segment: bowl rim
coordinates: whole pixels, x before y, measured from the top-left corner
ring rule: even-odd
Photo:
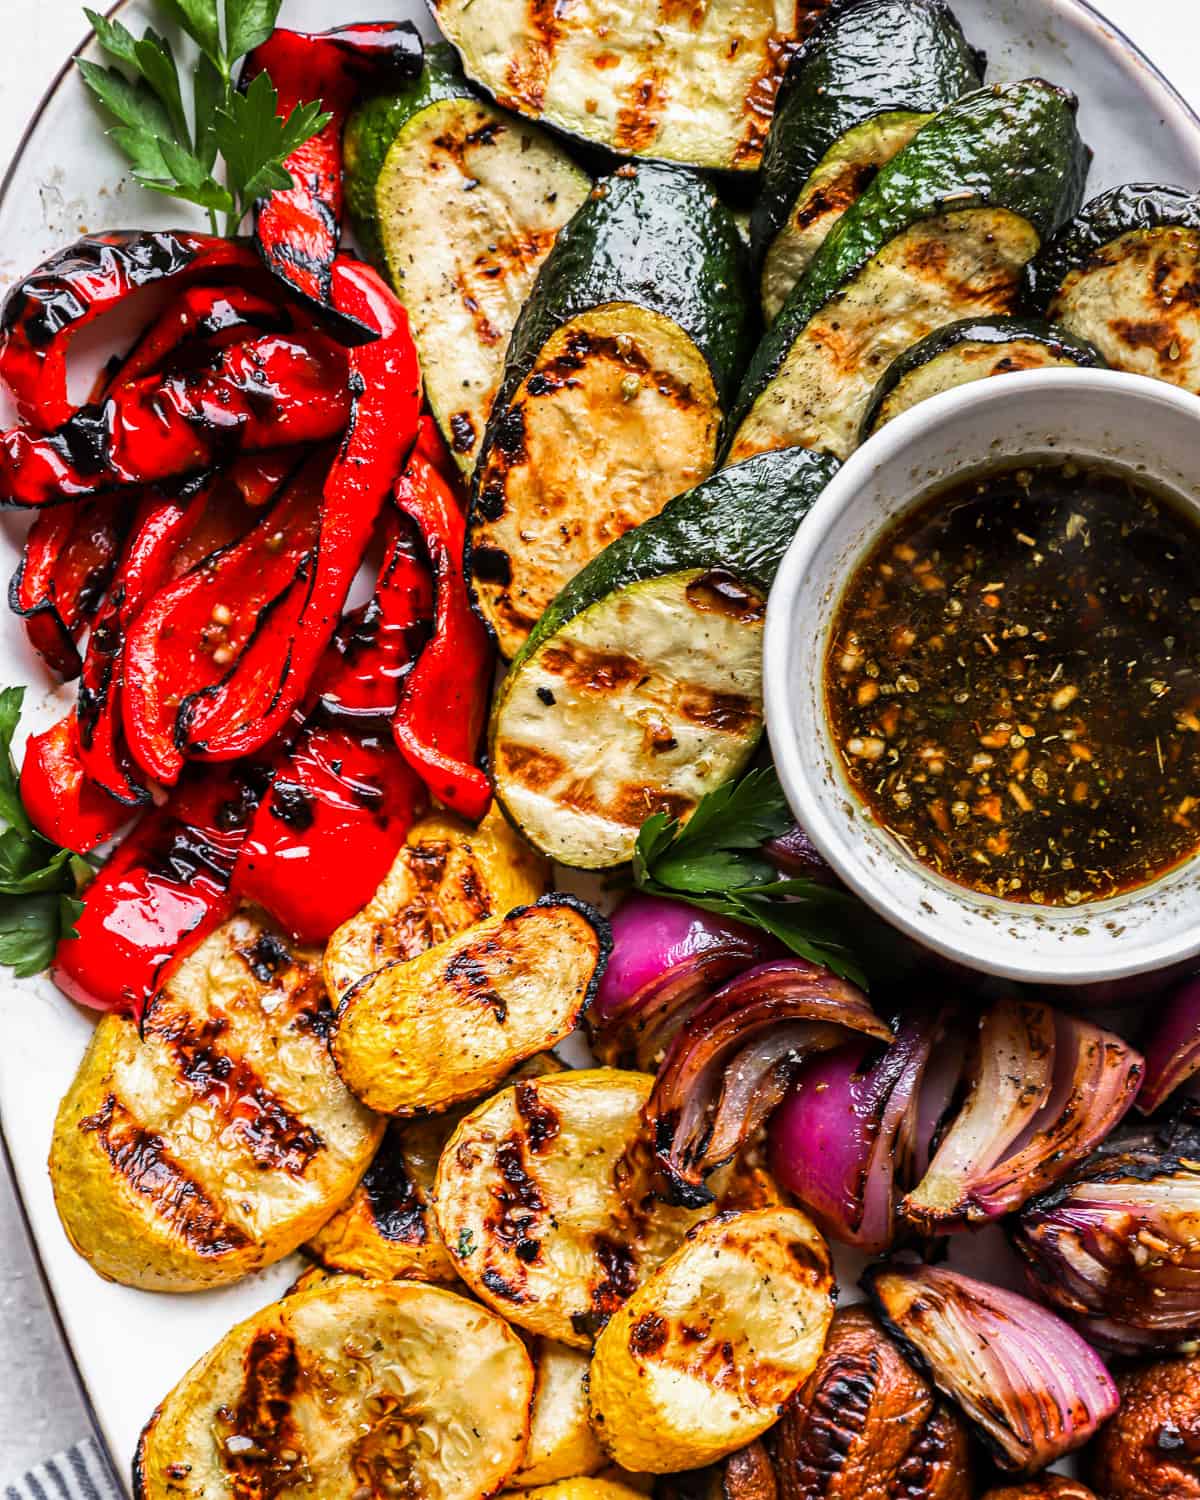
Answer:
[[[1095,985],[1166,969],[1200,955],[1200,922],[1193,933],[1117,941],[1111,958],[1068,953],[1046,941],[1049,919],[1062,912],[1118,914],[1159,884],[1154,881],[1102,902],[1058,909],[980,897],[980,904],[1004,917],[1005,937],[998,931],[988,947],[949,923],[944,912],[921,913],[888,897],[883,887],[887,871],[871,870],[854,853],[863,846],[857,818],[832,819],[816,789],[823,778],[818,746],[796,731],[789,661],[796,625],[796,598],[837,520],[854,507],[870,479],[891,469],[903,473],[906,449],[970,409],[1037,402],[1040,392],[1100,391],[1144,408],[1143,421],[1153,421],[1153,408],[1169,408],[1195,423],[1200,448],[1200,397],[1170,383],[1127,372],[1074,367],[1032,371],[970,383],[932,396],[882,427],[843,463],[807,514],[783,558],[770,593],[764,630],[763,685],[767,734],[784,793],[797,820],[846,886],[877,914],[926,949],[958,965],[1011,982],[1069,987]],[[904,511],[960,472],[979,471],[978,463],[965,463],[936,484],[915,480],[904,485],[906,500],[881,526],[873,526],[829,579],[830,595],[839,602],[846,582],[883,531]],[[894,866],[917,872],[931,890],[969,898],[969,888],[944,880],[917,859],[903,857],[897,848]],[[1200,848],[1160,879],[1178,879],[1180,872],[1200,866]],[[822,644],[838,605],[818,625]],[[1019,937],[1011,934],[1013,924],[1024,928]],[[861,817],[871,817],[860,801]],[[1200,513],[1200,484],[1195,500]]]

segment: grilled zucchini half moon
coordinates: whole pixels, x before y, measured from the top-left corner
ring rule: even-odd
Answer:
[[[331,1041],[332,1056],[347,1087],[369,1107],[385,1114],[405,1116],[445,1110],[497,1086],[524,1060],[555,1045],[573,1031],[602,976],[612,942],[606,919],[574,897],[558,894],[476,925],[409,961],[394,961],[352,987],[340,1004]]]
[[[592,1430],[587,1395],[588,1353],[547,1339],[533,1338],[528,1342],[535,1369],[535,1382],[528,1447],[522,1465],[510,1482],[513,1487],[549,1486],[560,1481],[593,1475],[606,1465],[607,1459]]]
[[[705,168],[751,171],[759,164],[776,91],[789,54],[817,0],[782,6],[775,0],[709,0],[705,5],[630,5],[616,11],[602,0],[579,0],[569,6],[544,6],[530,0],[431,0],[439,27],[460,50],[467,73],[494,95],[502,105],[618,153],[649,156]]]
[[[550,889],[550,868],[515,832],[494,804],[477,828],[442,811],[415,822],[390,871],[367,906],[333,933],[325,949],[324,975],[329,994],[336,1004],[354,984],[392,961],[410,959],[487,918],[536,900]]]
[[[1095,346],[1055,325],[1025,317],[1001,317],[989,319],[967,319],[937,330],[895,359],[876,385],[860,428],[860,443],[891,420],[925,400],[944,391],[985,378],[1056,367],[1101,367],[1106,363]]]
[[[724,412],[749,353],[750,315],[745,250],[732,217],[703,179],[682,169],[644,163],[625,167],[601,183],[559,235],[513,331],[504,375],[475,474],[467,563],[476,606],[510,659],[561,587],[607,544],[662,509],[664,503],[706,477],[713,467]]]
[[[766,596],[779,561],[804,516],[838,466],[830,456],[792,448],[765,454],[717,474],[611,545],[570,582],[538,623],[499,690],[490,725],[490,754],[497,797],[533,847],[566,865],[594,869],[615,866],[630,858],[641,822],[658,810],[685,819],[704,794],[739,772],[753,752],[762,731],[761,641]]]
[[[966,317],[1011,313],[1018,303],[1022,270],[1046,236],[1076,209],[1087,159],[1075,122],[1075,98],[1038,79],[968,94],[942,111],[886,166],[827,236],[760,346],[743,385],[729,460],[734,462],[764,450],[796,444],[826,449],[844,458],[853,450],[874,383],[895,357],[935,329]]]
[[[833,1314],[836,1290],[827,1246],[809,1219],[794,1208],[770,1208],[752,1212],[723,1214],[691,1231],[684,1245],[650,1276],[609,1322],[596,1343],[588,1381],[593,1422],[604,1448],[624,1467],[664,1473],[707,1465],[749,1443],[776,1422],[780,1409],[816,1366]]]
[[[1113,189],[1094,199],[1049,243],[1027,269],[1031,303],[1063,327],[1095,344],[1113,368],[1164,380],[1200,395],[1200,196],[1168,185],[1133,184]]]
[[[501,1489],[520,1462],[527,1442],[534,1371],[520,1338],[489,1310],[441,1288],[336,1278],[267,1307],[233,1329],[183,1377],[152,1417],[141,1437],[135,1462],[136,1500],[237,1500],[251,1496],[320,1496],[322,1500],[354,1500],[363,1495],[419,1495],[428,1500],[475,1500]]]
[[[464,1282],[482,1299],[520,1327],[577,1348],[589,1348],[596,1332],[643,1278],[679,1244],[688,1228],[704,1215],[660,1204],[652,1193],[650,1151],[643,1148],[641,1112],[654,1084],[651,1075],[608,1069],[577,1071],[517,1084],[477,1107],[462,1120],[443,1152],[436,1179],[434,1207],[438,1225]]]
[[[767,320],[773,319],[833,225],[878,173],[936,112],[982,83],[982,59],[968,45],[956,18],[942,0],[835,0],[792,61],[777,99],[751,221],[752,251],[761,271],[761,295]]]
[[[145,1013],[142,1036],[133,1020],[114,1014],[103,1017],[58,1113],[49,1160],[57,1209],[69,1240],[103,1277],[148,1290],[189,1291],[225,1284],[284,1257],[309,1237],[351,1193],[373,1155],[385,1127],[341,1085],[329,1056],[327,1038],[332,1021],[316,952],[298,947],[255,913],[239,913],[209,935],[184,961]]]
[[[471,475],[503,369],[509,337],[542,263],[560,229],[587,197],[591,180],[545,132],[479,98],[463,78],[450,47],[442,45],[427,50],[423,74],[401,90],[368,101],[351,117],[346,134],[347,197],[359,239],[383,261],[409,315],[431,410],[460,468]]]

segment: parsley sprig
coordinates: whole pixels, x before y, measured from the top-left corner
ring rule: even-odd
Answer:
[[[0,822],[5,825],[0,835],[0,965],[11,967],[17,977],[29,977],[48,968],[61,936],[75,936],[74,924],[83,907],[76,894],[94,873],[86,860],[45,840],[33,827],[22,803],[11,747],[24,700],[24,689],[11,687],[0,691]]]
[[[809,879],[782,878],[761,853],[762,843],[787,831],[794,821],[773,767],[755,770],[703,797],[685,826],[659,812],[641,826],[632,862],[634,885],[642,891],[679,900],[769,933],[794,953],[867,989],[872,971],[881,976],[905,964],[903,943],[852,895]]]
[[[195,41],[201,54],[191,71],[191,111],[185,107],[183,78],[169,41],[150,26],[139,39],[121,23],[84,8],[103,50],[121,67],[99,65],[81,57],[76,60],[84,81],[116,124],[108,133],[130,159],[135,179],[147,189],[186,200],[207,210],[215,234],[218,214],[225,215],[225,234],[234,235],[255,199],[270,191],[289,188],[293,182],[283,163],[287,156],[330,121],[318,101],[298,105],[285,120],[277,116],[278,94],[264,71],[242,93],[235,88],[234,75],[239,60],[268,38],[273,29],[282,0],[223,0],[222,15],[218,15],[218,0],[155,0],[161,12]]]

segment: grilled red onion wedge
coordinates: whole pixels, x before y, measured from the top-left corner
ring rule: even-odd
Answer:
[[[1158,1108],[1166,1099],[1200,1070],[1200,977],[1192,977],[1175,987],[1166,998],[1164,1009],[1151,1034],[1146,1047],[1145,1076],[1136,1102],[1139,1110],[1148,1114]]]

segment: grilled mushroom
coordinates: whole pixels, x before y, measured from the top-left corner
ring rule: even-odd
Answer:
[[[702,1469],[687,1471],[662,1477],[655,1489],[656,1500],[779,1500],[775,1470],[763,1441],[757,1440],[717,1463]]]
[[[1118,1379],[1122,1403],[1116,1415],[1103,1427],[1089,1450],[1088,1478],[1106,1500],[1196,1500],[1200,1495],[1200,1355],[1185,1359],[1168,1360],[1143,1366]]]
[[[990,1490],[983,1496],[983,1500],[1098,1500],[1092,1491],[1078,1481],[1061,1475],[1046,1474],[1019,1485]]]

